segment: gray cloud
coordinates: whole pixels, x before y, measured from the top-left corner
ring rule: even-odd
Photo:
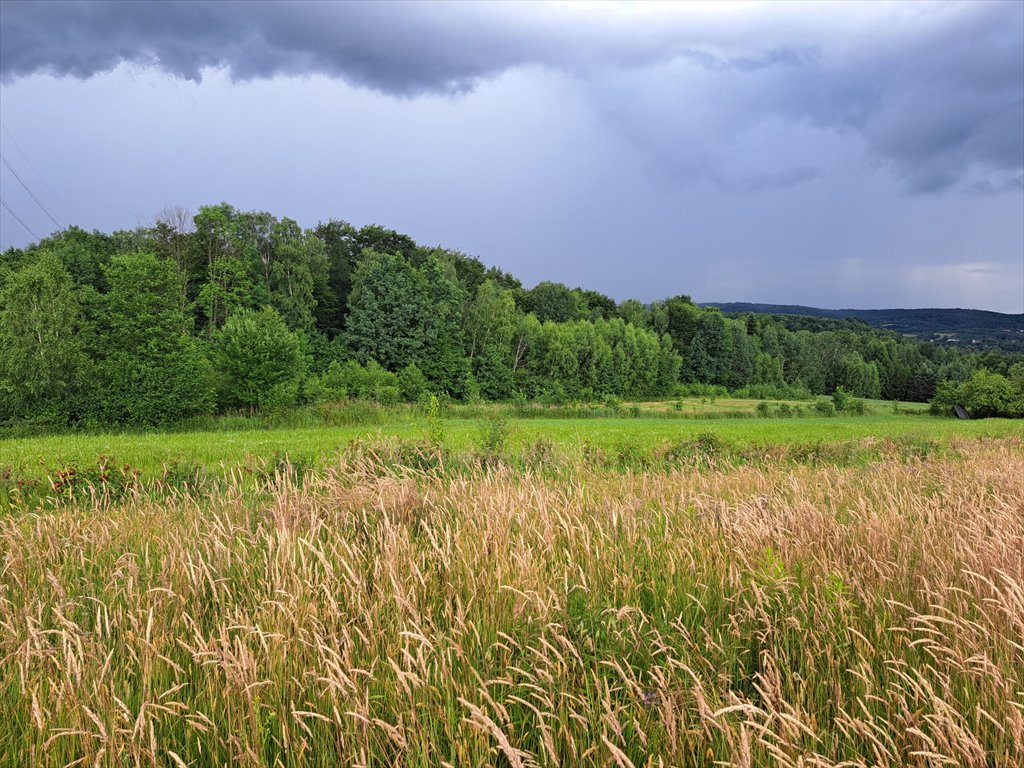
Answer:
[[[714,165],[708,156],[767,120],[779,119],[857,135],[873,158],[897,172],[911,195],[960,188],[973,193],[1018,190],[1012,182],[1024,169],[1024,4],[1015,2],[769,5],[710,11],[689,7],[602,5],[276,2],[27,2],[7,0],[0,5],[0,75],[6,83],[38,71],[87,79],[127,61],[161,68],[175,76],[198,81],[209,68],[226,68],[236,81],[318,73],[398,97],[468,92],[504,72],[525,67],[553,68],[580,80],[595,108],[651,154],[649,162],[682,181],[710,180],[724,189],[744,193],[790,186],[819,176],[812,158],[793,157],[788,164],[749,173]]]
[[[1020,313],[1024,282],[1024,4],[973,2],[696,5],[571,4],[137,3],[0,2],[0,90],[5,128],[0,145],[30,186],[64,219],[50,188],[72,207],[67,222],[110,231],[144,222],[169,202],[195,207],[216,201],[291,216],[307,227],[332,216],[395,227],[423,242],[459,247],[532,282],[548,278],[646,300],[684,292],[702,300],[747,300],[834,306],[975,306]],[[5,168],[0,168],[4,202],[40,235],[53,224]],[[0,249],[33,239],[5,209],[0,212]]]

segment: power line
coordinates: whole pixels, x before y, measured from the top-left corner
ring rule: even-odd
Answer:
[[[1,198],[0,199],[0,204],[38,241],[42,239],[7,205],[7,203]]]
[[[27,155],[4,124],[0,121],[0,127],[18,150],[29,166],[65,211],[74,218],[75,214],[63,201],[33,164]]]
[[[63,229],[63,225],[59,223],[56,219],[28,186],[9,162],[5,156],[0,151],[0,160],[11,172],[40,208],[53,222],[58,229]]]

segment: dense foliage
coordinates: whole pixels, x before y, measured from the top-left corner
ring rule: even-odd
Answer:
[[[947,416],[957,404],[962,406],[971,417],[1006,417],[1017,418],[1024,417],[1024,364],[1018,363],[1011,367],[1007,376],[982,368],[974,372],[968,380],[962,383],[947,381],[940,384],[931,405],[932,412]]]
[[[316,401],[360,397],[386,402],[435,395],[460,399],[535,399],[547,402],[672,396],[679,388],[719,387],[754,397],[802,397],[843,391],[855,397],[921,401],[962,392],[973,397],[979,370],[1003,378],[1012,393],[996,401],[1017,403],[1020,375],[1010,375],[1019,356],[967,352],[871,328],[860,321],[750,314],[732,317],[679,296],[646,305],[634,300],[619,303],[599,293],[545,281],[530,290],[510,275],[456,251],[418,246],[411,238],[375,225],[357,228],[336,219],[305,231],[292,220],[221,205],[203,207],[193,218],[180,210],[165,211],[152,226],[107,234],[69,228],[25,249],[8,249],[0,261],[0,422],[49,425],[123,423],[158,424],[230,409],[268,410]],[[1019,407],[977,408],[978,414],[1019,415]]]

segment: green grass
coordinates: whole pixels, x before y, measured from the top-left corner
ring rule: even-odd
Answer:
[[[0,440],[0,467],[42,476],[44,467],[93,464],[101,454],[145,472],[155,472],[176,459],[195,462],[209,469],[245,465],[251,458],[264,459],[280,452],[320,461],[335,455],[354,439],[377,435],[416,438],[426,435],[427,421],[405,415],[380,425],[126,434],[73,434]],[[752,444],[839,442],[869,438],[904,438],[938,440],[977,437],[1008,437],[1024,435],[1024,422],[1004,419],[961,421],[918,415],[873,415],[859,417],[766,419],[544,418],[508,419],[508,446],[515,449],[545,438],[568,450],[585,444],[612,449],[627,442],[646,449],[666,441],[686,439],[711,432],[733,443]],[[479,444],[483,419],[452,418],[442,422],[447,447],[462,452]]]

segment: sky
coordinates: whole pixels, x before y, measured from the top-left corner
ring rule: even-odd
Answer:
[[[241,210],[266,210],[309,227],[332,218],[393,228],[425,244],[455,248],[515,274],[528,285],[547,279],[645,301],[686,293],[698,301],[751,301],[837,308],[962,307],[1024,313],[1024,1],[912,2],[473,3],[179,2],[4,2],[0,3],[0,192],[0,249],[25,244],[68,224],[109,231],[148,224],[163,207],[230,203]]]

